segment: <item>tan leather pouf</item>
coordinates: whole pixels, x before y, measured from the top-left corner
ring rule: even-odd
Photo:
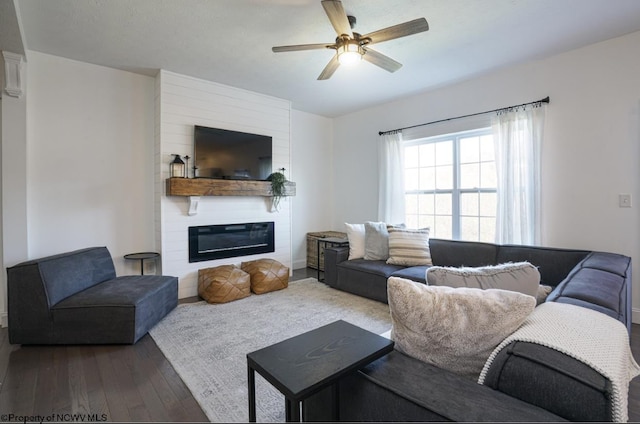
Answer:
[[[198,272],[198,295],[209,303],[225,303],[250,296],[251,279],[250,275],[234,265],[224,265],[213,268],[201,269]]]
[[[289,272],[289,268],[275,260],[271,259],[260,259],[241,263],[241,269],[251,275],[251,291],[256,294],[261,294],[286,288],[288,287]]]

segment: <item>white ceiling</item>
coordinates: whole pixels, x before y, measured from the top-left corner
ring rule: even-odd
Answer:
[[[430,31],[374,45],[375,49],[402,63],[403,67],[395,73],[389,73],[365,61],[354,68],[340,68],[329,81],[320,81],[316,79],[333,54],[331,50],[272,53],[271,46],[333,42],[336,35],[318,0],[14,0],[23,36],[24,48],[91,63],[152,75],[163,69],[289,100],[295,109],[332,117],[465,79],[509,65],[538,59],[597,42],[640,30],[640,0],[343,0],[344,9],[358,20],[355,30],[362,34],[421,17],[429,21]],[[0,48],[7,49],[16,29],[1,25]],[[0,0],[0,12],[6,15],[12,9],[10,0]]]

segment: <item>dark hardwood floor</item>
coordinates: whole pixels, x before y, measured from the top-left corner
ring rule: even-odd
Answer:
[[[65,414],[83,414],[95,416],[99,420],[124,422],[137,421],[155,421],[170,422],[181,421],[202,422],[208,420],[189,390],[160,351],[151,337],[147,335],[134,345],[94,346],[22,346],[9,344],[6,328],[0,331],[0,369],[2,385],[0,389],[0,413],[27,416],[39,415],[45,417],[54,416],[53,421],[72,421],[65,418]],[[14,417],[14,421],[24,421],[18,417]],[[90,421],[85,418],[76,421]],[[0,420],[6,421],[3,414]]]
[[[185,385],[149,335],[144,336],[136,345],[96,346],[22,346],[9,344],[7,329],[0,329],[0,421],[24,421],[24,417],[42,416],[44,420],[66,421],[171,422],[207,422],[207,418],[189,390]],[[629,421],[640,421],[640,376],[630,384],[629,401]],[[633,324],[631,336],[631,347],[636,359],[640,363],[640,325]],[[292,280],[317,276],[314,270],[295,270]],[[192,298],[183,301],[194,301],[198,298]]]

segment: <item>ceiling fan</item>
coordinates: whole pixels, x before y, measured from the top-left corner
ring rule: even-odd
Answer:
[[[425,18],[420,18],[363,35],[352,31],[356,21],[355,17],[347,16],[340,0],[322,0],[322,5],[329,19],[337,34],[335,43],[324,43],[282,46],[272,47],[273,52],[284,52],[323,49],[336,49],[336,54],[330,61],[319,76],[317,80],[325,80],[330,78],[341,64],[346,65],[363,59],[390,72],[394,72],[401,68],[402,64],[370,48],[371,44],[378,43],[426,31],[430,28]]]

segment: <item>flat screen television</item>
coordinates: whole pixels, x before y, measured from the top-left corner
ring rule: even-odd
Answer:
[[[195,125],[194,130],[194,165],[197,169],[196,177],[203,178],[230,179],[264,180],[272,173],[272,137],[268,136],[205,127]]]

